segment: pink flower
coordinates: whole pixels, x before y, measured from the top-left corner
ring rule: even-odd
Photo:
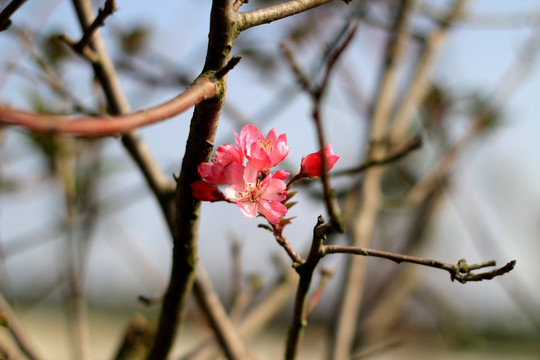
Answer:
[[[243,153],[248,160],[257,160],[262,161],[263,166],[260,171],[266,171],[273,167],[283,160],[289,154],[289,148],[287,145],[287,141],[286,134],[277,135],[277,131],[274,127],[265,138],[260,131],[254,125],[246,125],[241,129],[240,136],[235,133],[237,145],[243,152]]]
[[[212,163],[201,163],[198,167],[198,172],[201,177],[211,183],[216,184],[228,184],[227,179],[225,176],[225,169],[229,164],[234,163],[242,164],[244,159],[243,152],[231,144],[228,144],[217,147],[214,158]]]
[[[272,224],[278,224],[281,218],[285,216],[287,212],[287,208],[282,202],[287,198],[286,184],[282,181],[290,175],[282,170],[266,176],[262,181],[258,176],[261,170],[257,164],[259,163],[249,161],[245,167],[235,163],[230,164],[225,171],[231,185],[224,190],[224,194],[230,201],[235,202],[245,217],[253,218],[260,212]]]
[[[323,171],[322,154],[322,150],[315,153],[312,153],[304,157],[301,162],[301,169],[300,173],[304,176],[308,177],[315,178],[321,175]],[[324,152],[326,157],[326,161],[327,171],[331,170],[332,168],[339,158],[339,156],[334,154],[332,149],[329,143],[327,143],[324,148]]]

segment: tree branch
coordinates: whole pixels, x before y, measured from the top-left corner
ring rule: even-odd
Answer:
[[[204,100],[214,96],[219,91],[218,80],[207,77],[200,77],[186,91],[169,101],[154,107],[129,114],[112,116],[91,116],[75,118],[68,115],[55,115],[41,114],[15,109],[5,106],[0,106],[0,123],[7,125],[24,127],[37,132],[51,132],[84,136],[99,137],[120,134],[176,116]]]
[[[411,152],[422,147],[423,141],[421,135],[415,136],[400,148],[393,153],[381,159],[373,159],[365,161],[364,163],[356,167],[333,172],[332,175],[335,176],[351,175],[360,173],[372,167],[377,166],[386,165],[397,161],[408,155]]]
[[[333,1],[334,0],[291,0],[283,3],[243,13],[239,13],[241,21],[238,30],[243,31],[252,27],[273,22],[308,10]]]
[[[93,22],[86,29],[80,41],[74,45],[74,49],[78,52],[82,52],[85,47],[88,46],[94,34],[97,32],[98,28],[103,26],[106,18],[111,15],[116,11],[116,0],[106,0],[103,8],[99,8],[98,14]]]
[[[329,254],[342,253],[383,258],[399,263],[403,262],[412,263],[444,270],[449,272],[452,281],[456,280],[461,283],[465,283],[471,281],[476,281],[489,280],[497,276],[503,275],[511,271],[516,264],[516,260],[512,260],[503,266],[490,271],[479,273],[471,273],[471,271],[481,269],[487,267],[497,265],[494,260],[476,264],[468,265],[464,259],[459,260],[456,265],[445,263],[440,261],[377,250],[348,246],[330,245],[326,246],[322,245],[321,250],[322,256]]]
[[[175,202],[175,214],[173,224],[174,245],[170,281],[164,299],[155,340],[148,359],[153,360],[161,360],[166,358],[173,343],[177,330],[185,318],[187,301],[193,287],[195,272],[198,260],[197,256],[198,230],[200,211],[200,201],[193,197],[190,184],[199,179],[197,168],[200,163],[208,161],[210,157],[225,96],[226,82],[224,77],[221,81],[221,91],[212,98],[204,101],[196,106],[192,119],[186,149],[177,183]],[[203,70],[203,74],[213,74],[226,67],[228,63],[234,40],[238,34],[237,29],[232,20],[234,14],[233,3],[229,0],[213,0],[212,4],[208,47],[206,60]],[[227,354],[233,359],[241,359],[243,355],[242,350],[232,354]],[[239,342],[237,333],[233,331],[229,336],[235,337],[235,341]],[[230,346],[229,350],[239,348]]]
[[[156,163],[146,143],[141,139],[139,134],[136,129],[124,134],[121,139],[124,147],[140,169],[149,187],[156,196],[166,220],[170,227],[172,226],[172,211],[170,191],[170,186],[171,182]],[[113,64],[109,56],[100,33],[98,31],[93,37],[87,49],[91,48],[96,57],[92,63],[93,70],[102,88],[107,101],[108,108],[111,113],[115,115],[128,113],[130,109],[127,99],[121,87]],[[95,16],[91,1],[87,0],[72,0],[83,32],[92,22]]]
[[[2,294],[0,292],[0,312],[7,321],[7,326],[13,338],[18,346],[27,357],[31,360],[37,360],[42,358],[37,355],[35,350],[33,346],[30,342],[27,336],[17,318],[14,312],[9,304]]]
[[[322,256],[321,248],[326,237],[327,226],[324,224],[325,220],[322,216],[319,216],[313,231],[313,240],[306,262],[297,268],[300,278],[297,290],[295,302],[292,322],[289,329],[287,340],[285,360],[294,360],[298,352],[304,329],[307,324],[308,308],[308,294],[311,284],[313,274]]]

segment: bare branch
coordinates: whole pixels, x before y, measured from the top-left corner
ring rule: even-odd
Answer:
[[[357,247],[349,246],[328,245],[321,247],[322,256],[335,253],[343,253],[383,258],[399,263],[403,262],[412,263],[444,270],[450,273],[452,281],[456,280],[461,283],[465,283],[471,281],[477,281],[488,280],[498,276],[504,275],[512,270],[516,264],[516,260],[512,260],[502,267],[490,271],[479,273],[472,273],[471,271],[496,265],[495,261],[489,261],[477,264],[468,265],[464,259],[459,260],[457,264],[454,265],[435,260],[382,251]]]
[[[185,317],[187,301],[193,287],[195,270],[198,261],[197,254],[199,216],[200,210],[200,201],[193,197],[190,185],[200,178],[197,169],[198,165],[209,160],[211,153],[225,97],[226,82],[224,77],[220,82],[223,90],[210,101],[204,101],[195,107],[180,173],[177,182],[175,201],[175,212],[172,221],[172,231],[174,238],[172,265],[169,284],[165,296],[159,319],[159,323],[155,341],[149,356],[149,360],[160,360],[166,358],[171,348],[178,329]],[[235,13],[231,0],[213,0],[211,12],[209,38],[206,60],[203,69],[203,73],[213,73],[225,67],[229,61],[231,49],[237,34],[237,29],[232,20]],[[233,354],[232,350],[237,349],[242,350],[237,344],[228,344],[228,355],[236,359],[242,358],[242,354],[237,351]],[[204,308],[214,312],[217,308]],[[231,336],[238,340],[234,332]],[[225,337],[221,341],[227,341]],[[215,303],[220,306],[219,302]]]
[[[363,164],[354,168],[337,171],[333,172],[332,175],[335,176],[351,175],[360,173],[374,166],[386,165],[397,161],[408,155],[411,152],[422,147],[423,142],[422,137],[419,135],[414,137],[405,144],[399,149],[393,153],[381,159],[373,159],[365,161]]]
[[[30,342],[27,336],[17,318],[14,312],[9,304],[2,294],[0,292],[0,314],[2,314],[5,319],[7,319],[9,331],[19,347],[27,357],[31,360],[37,360],[42,358],[37,354],[33,346]]]
[[[289,329],[287,340],[285,360],[295,360],[307,321],[308,312],[307,299],[308,294],[311,284],[313,274],[322,256],[321,248],[326,237],[327,227],[324,223],[325,221],[323,217],[319,216],[313,231],[313,241],[306,262],[297,268],[300,278],[297,290],[295,302],[292,322]]]
[[[178,115],[204,100],[214,96],[218,91],[219,87],[216,80],[206,77],[201,77],[194,84],[181,94],[169,101],[151,108],[124,115],[108,116],[94,116],[74,118],[67,115],[57,115],[39,114],[27,111],[18,110],[5,106],[0,106],[0,123],[7,125],[24,127],[36,132],[51,132],[96,137],[122,134],[134,129],[159,122]]]
[[[241,16],[241,23],[239,27],[240,32],[252,27],[273,22],[308,10],[333,1],[334,0],[291,0],[280,4],[238,14]]]
[[[74,45],[74,49],[78,52],[82,52],[83,49],[88,46],[98,28],[103,26],[106,18],[113,14],[116,10],[116,0],[106,0],[103,8],[99,8],[98,14],[94,21],[85,29],[84,34],[80,41]]]
[[[227,315],[220,303],[218,296],[213,289],[212,284],[205,271],[202,267],[197,267],[197,278],[194,284],[194,293],[202,307],[210,322],[215,335],[218,340],[228,359],[237,360],[245,359],[245,349],[230,319]]]

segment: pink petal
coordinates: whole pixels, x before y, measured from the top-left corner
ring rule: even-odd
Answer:
[[[279,202],[285,200],[287,195],[286,191],[286,184],[282,180],[276,179],[271,179],[266,182],[266,178],[263,182],[264,187],[261,193],[261,198],[271,201],[277,201]]]
[[[191,184],[192,191],[192,195],[199,200],[204,201],[213,201],[224,200],[224,196],[219,189],[215,186],[203,180],[199,180]]]
[[[273,179],[277,179],[282,180],[287,179],[290,175],[291,174],[283,170],[279,170],[277,171],[271,175]]]
[[[258,209],[269,222],[273,224],[278,224],[281,218],[286,215],[287,211],[286,206],[278,202],[274,202],[262,201],[259,205]]]
[[[224,172],[225,178],[228,180],[224,183],[235,184],[239,184],[243,185],[244,183],[244,173],[245,167],[237,163],[231,163],[230,165],[225,168]]]
[[[309,154],[302,159],[301,167],[301,171],[304,176],[315,178],[321,175],[323,170],[322,167],[322,149],[321,151],[314,153]],[[334,154],[332,149],[329,143],[327,143],[324,148],[325,152],[328,171],[332,169],[332,168],[339,158],[339,156]]]
[[[217,164],[205,163],[201,163],[198,167],[198,172],[201,177],[211,183],[216,184],[224,184],[228,183],[223,166]]]
[[[243,215],[247,217],[248,218],[254,218],[257,214],[257,207],[258,209],[257,203],[256,203],[249,201],[240,201],[236,203]]]

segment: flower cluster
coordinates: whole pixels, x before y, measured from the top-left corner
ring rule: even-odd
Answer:
[[[278,170],[272,173],[271,169],[281,162],[289,153],[286,134],[277,135],[277,130],[272,128],[265,138],[260,131],[253,125],[247,125],[242,128],[239,135],[234,133],[236,146],[228,144],[217,147],[212,163],[201,163],[198,167],[198,172],[202,179],[191,184],[193,196],[201,201],[225,201],[237,204],[241,212],[248,218],[253,218],[260,213],[273,225],[277,225],[287,212],[287,206],[284,204],[288,197],[287,190],[293,182],[303,177],[315,178],[323,173],[323,152],[326,156],[326,166],[329,171],[340,157],[334,154],[329,144],[321,151],[307,155],[302,160],[300,173],[287,184],[283,181],[291,175],[283,170]],[[218,185],[228,185],[223,191],[219,190]]]

